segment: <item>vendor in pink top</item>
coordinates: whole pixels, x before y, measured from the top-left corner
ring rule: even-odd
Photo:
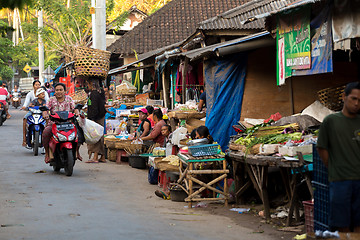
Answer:
[[[156,109],[153,113],[153,117],[155,124],[154,128],[148,136],[140,138],[144,141],[147,140],[152,140],[156,143],[158,143],[162,146],[164,142],[165,136],[164,137],[161,133],[161,130],[164,125],[166,125],[165,121],[163,119],[163,115],[160,109]]]

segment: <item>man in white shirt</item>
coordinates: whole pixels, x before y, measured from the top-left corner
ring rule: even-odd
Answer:
[[[26,96],[25,101],[22,108],[20,109],[25,110],[26,110],[31,102],[36,98],[36,92],[41,86],[41,84],[39,80],[35,80],[33,83],[33,88],[34,90],[29,92]],[[23,122],[23,141],[22,146],[26,147],[26,123],[27,119],[31,114],[31,112],[29,110],[24,117]],[[45,101],[47,102],[49,99],[49,97],[46,91],[45,92]]]

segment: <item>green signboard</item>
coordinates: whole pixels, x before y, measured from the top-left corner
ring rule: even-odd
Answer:
[[[293,70],[307,69],[311,69],[311,49],[310,26],[310,4],[301,8],[282,14],[277,17],[277,84],[282,86],[285,82],[285,79],[291,76]]]

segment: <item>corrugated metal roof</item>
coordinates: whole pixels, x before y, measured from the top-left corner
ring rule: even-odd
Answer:
[[[260,29],[264,29],[265,25],[265,21],[263,17],[265,17],[287,9],[306,4],[312,2],[321,1],[319,0],[254,0],[240,6],[223,13],[215,17],[209,19],[202,22],[198,25],[198,29],[205,30],[243,30]],[[252,18],[255,19],[252,21],[247,21]]]
[[[219,49],[235,45],[242,44],[242,43],[261,38],[267,37],[271,34],[267,31],[263,31],[258,33],[239,38],[221,43],[214,44],[209,46],[192,50],[186,52],[171,54],[165,57],[170,58],[184,56],[188,58],[192,61],[196,60],[203,57],[209,56],[214,53]]]

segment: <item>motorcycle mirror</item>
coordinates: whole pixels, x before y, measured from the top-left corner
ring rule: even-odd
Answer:
[[[38,108],[42,111],[48,111],[49,110],[46,106],[42,106]]]

